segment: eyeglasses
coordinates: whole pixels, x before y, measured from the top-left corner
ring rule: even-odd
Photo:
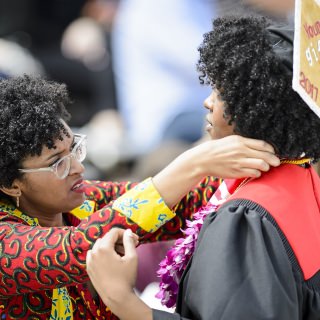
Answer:
[[[27,173],[34,172],[41,172],[50,171],[54,173],[59,179],[63,179],[68,176],[71,166],[71,156],[75,159],[80,163],[85,159],[87,151],[86,148],[86,135],[74,134],[74,139],[75,145],[72,150],[71,153],[61,158],[56,162],[50,166],[46,167],[30,169],[17,169],[21,172]]]

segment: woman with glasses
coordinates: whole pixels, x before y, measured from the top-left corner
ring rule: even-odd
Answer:
[[[74,134],[74,140],[72,149],[69,154],[62,157],[57,161],[48,167],[37,168],[23,169],[18,169],[19,171],[24,173],[33,172],[41,172],[48,171],[52,172],[60,179],[64,179],[69,173],[71,165],[71,158],[73,158],[79,162],[82,163],[86,156],[86,136],[81,134]]]
[[[199,48],[200,56],[198,66],[202,81],[211,86],[212,92],[204,102],[208,123],[207,129],[212,139],[222,139],[235,133],[248,137],[264,139],[273,145],[281,160],[280,166],[273,168],[258,178],[232,179],[224,180],[205,207],[196,213],[185,231],[185,237],[177,240],[174,246],[160,264],[159,274],[162,280],[158,296],[166,306],[177,306],[173,313],[152,309],[141,301],[133,290],[137,267],[137,256],[129,229],[124,235],[125,255],[120,257],[114,250],[114,243],[123,236],[114,229],[94,245],[87,255],[88,272],[93,284],[104,301],[121,320],[239,320],[294,320],[320,320],[320,178],[309,163],[320,158],[320,119],[292,88],[293,64],[293,30],[289,25],[277,24],[262,17],[244,17],[228,16],[213,20],[213,29],[204,35],[202,43]],[[129,197],[130,191],[122,197]]]
[[[157,221],[158,231],[156,240],[169,239],[179,236],[185,219],[190,217],[196,208],[202,206],[218,185],[218,180],[210,178],[201,179],[206,176],[256,176],[269,169],[270,165],[278,165],[279,161],[271,146],[261,141],[234,136],[220,143],[207,142],[184,153],[156,176],[141,183],[89,181],[83,180],[84,168],[82,162],[86,155],[86,136],[72,132],[67,123],[69,115],[65,107],[70,103],[66,86],[38,78],[25,76],[0,81],[0,298],[0,319],[116,319],[93,289],[86,272],[86,254],[98,238],[102,237],[114,226],[131,229],[140,236],[142,242],[148,241],[151,221]],[[140,220],[136,223],[112,208],[113,201],[134,186],[139,200],[126,205],[126,209],[140,213]],[[118,249],[121,253],[122,241],[118,242]],[[193,186],[194,190],[186,194]]]

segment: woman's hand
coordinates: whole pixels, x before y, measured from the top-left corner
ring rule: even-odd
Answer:
[[[125,230],[117,228],[112,228],[104,237],[97,240],[92,249],[87,253],[87,270],[92,283],[105,303],[108,303],[111,297],[115,299],[117,297],[121,298],[122,295],[133,291],[136,279],[138,261],[137,260],[137,254],[135,249],[136,241],[135,236],[130,229]],[[124,249],[124,255],[118,252],[117,245],[123,242]]]
[[[137,275],[138,259],[136,248],[138,238],[129,228],[125,231],[122,229],[114,228],[102,238],[97,240],[92,249],[88,252],[86,261],[88,274],[93,285],[103,301],[116,315],[122,319],[147,319],[152,319],[152,310],[144,304],[135,294],[133,289],[135,285]],[[123,238],[124,255],[119,255],[116,251],[116,245],[121,242]]]
[[[280,162],[279,158],[275,156],[273,147],[264,141],[247,138],[241,136],[233,135],[221,139],[206,141],[184,152],[153,178],[153,182],[156,188],[164,200],[168,207],[172,207],[189,191],[206,176],[212,176],[222,178],[260,177],[261,172],[268,171],[271,166],[278,166]]]
[[[275,156],[275,152],[272,146],[264,141],[242,137],[243,136],[232,135],[221,139],[208,141],[200,144],[193,148],[185,152],[182,156],[190,157],[190,161],[194,162],[200,175],[209,175],[221,178],[232,178],[255,177],[259,177],[261,173],[269,170],[271,166],[278,166],[280,162],[279,158]]]

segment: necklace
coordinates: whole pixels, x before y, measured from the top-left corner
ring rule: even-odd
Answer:
[[[281,159],[280,162],[282,164],[294,164],[299,165],[303,164],[308,163],[310,164],[312,159],[310,158],[303,158],[301,159]]]

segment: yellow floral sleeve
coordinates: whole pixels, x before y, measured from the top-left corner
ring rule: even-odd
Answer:
[[[83,219],[87,217],[92,214],[95,210],[95,202],[91,200],[85,200],[82,205],[72,210],[71,213],[80,219]]]
[[[113,205],[113,208],[128,217],[143,229],[148,232],[154,232],[167,222],[172,219],[175,215],[166,205],[164,201],[154,186],[150,177],[124,194],[116,200]]]

